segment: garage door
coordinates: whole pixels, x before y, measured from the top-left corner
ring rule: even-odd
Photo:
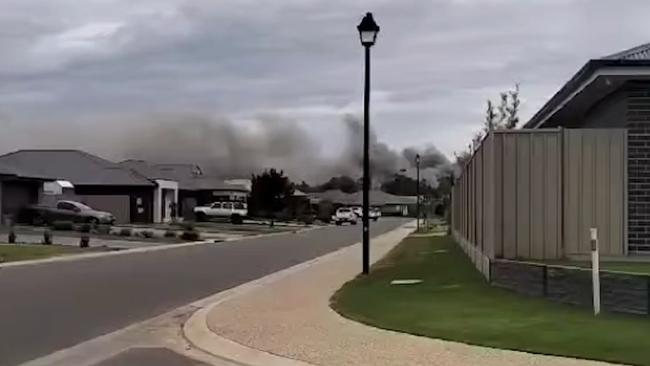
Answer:
[[[19,181],[6,181],[1,183],[2,185],[2,215],[10,215],[14,216],[22,208],[27,205],[37,203],[38,199],[38,193],[39,183]]]

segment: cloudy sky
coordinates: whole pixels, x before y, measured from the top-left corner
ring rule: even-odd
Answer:
[[[396,149],[433,144],[448,155],[465,147],[482,122],[485,98],[498,98],[498,92],[520,82],[523,121],[532,115],[586,60],[650,41],[650,30],[647,25],[650,3],[646,0],[628,0],[624,6],[610,0],[362,0],[136,0],[0,0],[0,139],[0,150],[43,146],[62,136],[92,136],[97,142],[111,131],[106,127],[137,123],[142,116],[191,114],[226,118],[236,125],[248,126],[260,115],[281,116],[296,122],[325,147],[334,146],[343,130],[342,115],[359,113],[362,105],[362,50],[355,27],[365,11],[373,11],[382,31],[373,52],[372,124],[379,138]]]

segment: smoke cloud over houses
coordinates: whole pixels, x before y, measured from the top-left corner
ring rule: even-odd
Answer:
[[[93,129],[71,129],[38,135],[17,131],[6,131],[0,139],[4,152],[16,149],[40,148],[81,149],[111,160],[139,159],[161,163],[195,163],[200,165],[206,173],[227,178],[245,178],[269,168],[282,169],[295,182],[303,181],[314,184],[323,182],[334,176],[346,175],[355,178],[362,177],[363,148],[363,125],[357,117],[350,115],[342,117],[344,135],[342,148],[333,149],[324,155],[324,146],[329,146],[333,136],[315,136],[308,131],[305,124],[275,115],[260,115],[248,124],[236,123],[226,118],[191,114],[173,115],[167,114],[120,118],[115,121],[93,121]],[[374,181],[379,182],[389,179],[398,173],[415,177],[415,154],[419,153],[422,157],[422,177],[433,183],[444,168],[449,164],[447,158],[432,146],[419,149],[412,147],[398,152],[379,140],[375,133],[371,132],[371,170]]]

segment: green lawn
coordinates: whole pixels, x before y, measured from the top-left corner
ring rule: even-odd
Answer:
[[[97,251],[96,248],[83,249],[71,246],[51,245],[35,245],[21,244],[13,245],[0,244],[0,263],[7,262],[27,260],[38,259],[69,254],[75,254],[92,251]]]
[[[449,237],[423,237],[407,239],[373,267],[370,276],[361,276],[343,286],[332,299],[332,307],[346,317],[378,327],[432,337],[492,347],[650,366],[650,319],[645,317],[608,314],[595,318],[589,310],[549,302],[545,300],[520,296],[506,290],[490,287],[474,268],[460,249]],[[396,286],[388,284],[394,279],[423,279],[423,284]]]

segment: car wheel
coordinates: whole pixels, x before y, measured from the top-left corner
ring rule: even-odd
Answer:
[[[372,219],[374,220],[372,221],[378,221],[378,218],[376,217]]]
[[[338,226],[341,226],[342,224],[342,222],[338,221],[337,221],[334,223]]]
[[[239,225],[243,223],[243,220],[241,216],[237,214],[233,214],[232,216],[231,214],[231,218],[230,220],[232,224]]]
[[[351,224],[353,225],[357,225],[357,221],[352,221]]]

